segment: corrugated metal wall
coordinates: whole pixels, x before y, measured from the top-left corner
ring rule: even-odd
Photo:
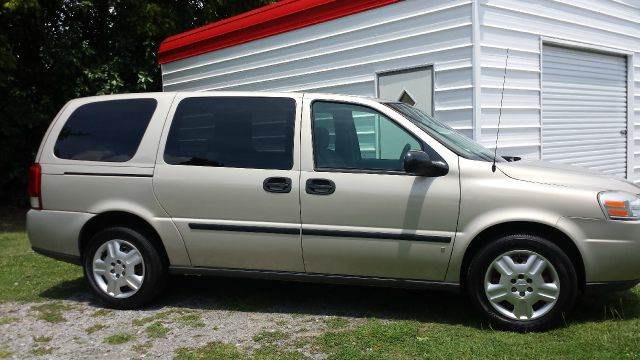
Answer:
[[[164,91],[185,90],[254,90],[331,92],[375,96],[375,73],[387,70],[433,64],[435,73],[435,91],[434,98],[436,115],[470,136],[472,132],[472,77],[471,0],[410,0],[392,5],[214,52],[162,65]]]
[[[500,88],[507,47],[511,49],[507,76],[500,146],[504,153],[520,154],[530,158],[541,157],[540,74],[541,38],[546,37],[619,49],[633,53],[632,75],[634,80],[629,98],[631,131],[629,135],[632,140],[629,178],[640,183],[640,1],[604,0],[538,0],[534,1],[516,0],[478,0],[481,46],[481,98],[481,143],[492,147],[495,140]]]

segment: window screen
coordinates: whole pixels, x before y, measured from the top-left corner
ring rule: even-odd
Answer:
[[[77,108],[71,115],[60,132],[54,148],[54,154],[59,158],[77,160],[113,162],[125,162],[131,159],[135,154],[157,105],[157,101],[153,99],[127,99],[96,102],[83,105]]]
[[[244,97],[198,97],[184,99],[178,106],[167,140],[164,157],[167,164],[182,165],[269,169],[291,169],[293,164],[293,135],[295,119],[295,100],[287,98]]]

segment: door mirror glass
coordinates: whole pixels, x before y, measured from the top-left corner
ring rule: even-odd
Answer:
[[[446,175],[449,171],[448,165],[443,160],[432,160],[430,156],[426,152],[417,150],[409,150],[404,157],[404,168],[407,173],[419,176],[432,177],[438,177]]]

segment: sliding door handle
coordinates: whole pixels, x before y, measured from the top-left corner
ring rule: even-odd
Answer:
[[[263,189],[268,192],[275,193],[289,193],[292,188],[292,182],[290,178],[284,177],[269,177],[263,181]]]
[[[308,194],[321,195],[329,195],[334,193],[336,188],[334,182],[328,179],[308,179],[306,182],[306,191]]]

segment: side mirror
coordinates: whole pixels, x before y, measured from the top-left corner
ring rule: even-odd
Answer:
[[[446,175],[449,171],[448,165],[443,161],[433,161],[428,154],[423,151],[415,150],[411,150],[404,156],[404,168],[407,173],[419,176],[432,177],[438,177]]]

